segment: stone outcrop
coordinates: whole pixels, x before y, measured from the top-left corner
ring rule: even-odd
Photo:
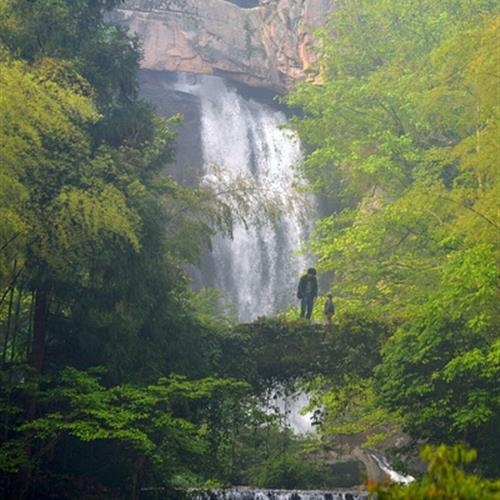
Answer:
[[[142,42],[144,54],[142,62],[143,68],[156,70],[190,72],[219,75],[254,86],[270,87],[280,91],[285,90],[296,80],[305,78],[307,69],[313,61],[311,32],[322,23],[331,7],[332,0],[263,0],[254,8],[244,8],[225,0],[126,0],[112,15],[112,22],[129,26],[130,30],[138,34]]]

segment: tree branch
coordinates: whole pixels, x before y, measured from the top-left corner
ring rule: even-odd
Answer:
[[[2,247],[0,247],[0,252],[2,251],[20,235],[22,233],[17,233],[13,236],[2,245]]]
[[[497,231],[500,231],[500,226],[499,226],[493,221],[480,212],[476,210],[472,207],[470,207],[463,203],[452,199],[442,195],[439,195],[438,193],[437,197],[444,200],[458,205],[474,213],[480,217],[484,220],[489,224],[493,226]]]
[[[22,272],[25,268],[25,264],[23,264],[23,265],[15,275],[5,291],[0,300],[0,306],[2,305],[10,290],[13,288],[16,283],[18,278]]]

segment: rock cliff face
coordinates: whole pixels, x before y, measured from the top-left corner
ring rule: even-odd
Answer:
[[[270,87],[280,91],[285,90],[296,80],[304,78],[308,67],[313,60],[311,31],[320,26],[331,7],[333,0],[263,0],[259,3],[239,1],[235,3],[225,0],[127,0],[112,15],[112,22],[127,26],[141,38],[144,51],[142,67],[146,69],[214,74],[239,81],[253,86]],[[256,5],[247,9],[238,5]]]

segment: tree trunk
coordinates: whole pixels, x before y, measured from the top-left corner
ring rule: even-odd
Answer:
[[[145,457],[141,456],[137,461],[135,469],[132,478],[131,491],[130,496],[130,500],[135,500],[139,499],[143,468],[145,463]]]
[[[23,296],[23,290],[20,288],[18,292],[17,302],[15,311],[13,329],[11,345],[11,354],[10,361],[12,364],[15,360],[16,354],[16,348],[19,325],[20,319],[19,321],[20,314],[21,304]],[[11,381],[9,378],[9,384]]]
[[[34,303],[33,334],[31,346],[31,354],[29,360],[30,366],[34,369],[32,375],[33,379],[36,380],[43,370],[46,344],[48,311],[48,305],[47,292],[38,288],[34,293]],[[18,500],[26,500],[32,497],[32,483],[33,479],[31,463],[28,467],[22,469],[18,474],[14,490],[14,497]],[[36,415],[36,395],[31,395],[27,397],[25,413],[26,422],[34,419]],[[26,453],[32,463],[32,435],[29,431],[26,436]]]
[[[7,317],[7,321],[4,336],[4,341],[2,357],[2,364],[5,365],[7,358],[8,343],[10,334],[13,303],[14,297],[14,287],[12,287],[10,291],[10,295],[8,307]]]
[[[35,293],[33,290],[31,293],[29,312],[28,317],[28,328],[26,344],[25,348],[26,348],[25,358],[27,362],[30,360],[31,354],[32,333],[33,331],[33,315],[34,309]]]
[[[35,293],[34,317],[32,346],[30,364],[34,368],[36,373],[38,374],[42,373],[44,361],[47,331],[48,307],[47,292],[43,290],[37,289]]]

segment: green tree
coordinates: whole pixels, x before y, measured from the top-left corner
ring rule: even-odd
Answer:
[[[140,486],[144,481],[165,488],[168,495],[175,484],[177,476],[188,474],[201,483],[206,475],[206,464],[211,435],[216,431],[200,409],[209,406],[216,408],[244,398],[247,390],[246,384],[232,380],[208,378],[196,381],[189,381],[179,375],[161,379],[155,384],[141,387],[129,385],[106,387],[99,381],[98,370],[82,372],[72,368],[66,368],[51,380],[47,380],[37,391],[39,406],[36,418],[23,422],[22,411],[15,413],[15,407],[10,407],[15,423],[2,431],[11,433],[11,438],[0,447],[0,469],[4,473],[0,488],[3,494],[16,498],[15,473],[22,468],[30,470],[38,495],[74,496],[75,490],[82,494],[95,494],[112,498],[138,498]],[[24,392],[29,388],[25,384],[15,384],[10,390]],[[77,486],[80,476],[92,477],[85,485]],[[112,453],[115,458],[108,464],[101,461]],[[221,426],[227,425],[226,420],[216,423]]]
[[[311,182],[314,190],[327,201],[328,215],[317,222],[310,248],[318,258],[320,270],[333,273],[332,285],[340,315],[345,310],[369,309],[402,325],[385,345],[375,385],[370,385],[389,410],[402,413],[406,429],[416,438],[450,442],[464,440],[479,449],[480,465],[496,475],[496,462],[490,458],[498,451],[494,429],[498,427],[498,394],[494,382],[497,373],[498,279],[498,149],[499,111],[498,94],[498,11],[490,1],[418,2],[373,1],[339,2],[326,28],[319,33],[318,66],[315,81],[300,84],[287,100],[304,112],[292,122],[308,149],[301,169]]]
[[[371,485],[370,489],[376,492],[378,498],[382,500],[397,499],[420,500],[436,498],[443,500],[473,500],[479,498],[497,499],[500,495],[500,483],[496,481],[490,481],[468,474],[464,470],[464,466],[474,461],[477,455],[474,450],[468,450],[459,446],[451,447],[441,446],[434,448],[427,446],[422,449],[421,458],[428,462],[428,470],[422,479],[405,486],[397,485]]]
[[[117,469],[111,474],[115,483],[107,487],[135,492],[143,479],[130,463],[152,459],[152,439],[135,427],[136,437],[124,429],[143,416],[153,432],[164,432],[153,424],[158,414],[137,415],[137,399],[148,398],[146,386],[175,371],[198,378],[214,372],[213,352],[216,348],[215,326],[196,311],[182,264],[197,262],[200,246],[216,227],[229,227],[230,209],[207,190],[179,187],[166,172],[174,136],[149,105],[137,99],[137,43],[120,29],[104,25],[103,13],[115,3],[86,0],[80,2],[7,0],[0,2],[0,137],[2,142],[0,150],[0,323],[2,330],[2,377],[6,387],[2,409],[2,469],[9,474],[5,487],[23,499],[34,485],[47,489],[51,477],[63,480],[66,464],[53,459],[52,452],[59,443],[70,463],[74,492],[84,488],[80,482],[86,474],[94,475],[90,482],[99,488],[103,478],[79,463],[80,451],[105,464],[111,454],[123,453],[123,466],[137,479],[134,487]],[[194,420],[200,433],[208,428],[200,421],[201,410],[197,407],[181,425],[178,446],[161,448],[163,466],[148,469],[160,484],[173,480],[178,461],[191,454],[194,441],[189,438]],[[79,374],[73,393],[67,385],[68,366],[82,370],[98,365],[106,366],[101,385]],[[95,404],[82,420],[72,420],[80,410],[72,401],[85,391]],[[137,384],[121,394],[116,386],[127,382]],[[182,467],[181,474],[197,473]],[[218,404],[231,399],[217,396]],[[200,448],[200,462],[207,461]],[[122,423],[113,420],[114,410]],[[98,431],[94,441],[90,429]],[[45,377],[51,380],[50,392]]]
[[[487,242],[494,242],[498,235],[494,196],[497,180],[493,169],[497,148],[494,136],[498,126],[498,106],[494,101],[496,82],[495,35],[499,22],[484,15],[494,7],[489,2],[443,4],[429,1],[418,6],[405,2],[386,2],[340,3],[329,25],[334,37],[327,30],[320,34],[319,73],[321,84],[303,83],[289,98],[290,105],[300,106],[306,116],[294,120],[293,125],[311,151],[304,160],[303,170],[319,194],[331,199],[331,215],[318,222],[312,250],[318,255],[321,270],[333,271],[342,284],[339,300],[347,300],[350,307],[374,305],[388,310],[410,308],[436,286],[441,262],[445,261],[451,245],[470,245],[463,239],[481,234]]]

